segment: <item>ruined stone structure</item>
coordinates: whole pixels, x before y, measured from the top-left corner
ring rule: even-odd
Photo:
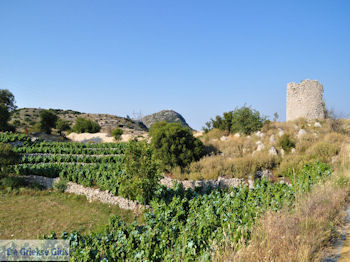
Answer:
[[[298,118],[303,117],[310,120],[313,119],[325,119],[325,110],[323,98],[323,85],[316,80],[305,80],[298,84],[293,82],[287,84],[287,96],[286,119],[288,121],[293,120]]]

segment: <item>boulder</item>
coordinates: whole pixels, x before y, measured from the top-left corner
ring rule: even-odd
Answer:
[[[273,156],[277,156],[278,154],[277,149],[275,147],[271,147],[269,150],[269,155]]]
[[[304,135],[308,134],[307,133],[304,129],[300,129],[297,136],[299,139]]]
[[[319,128],[323,126],[318,122],[315,122],[314,127],[315,127]]]
[[[280,137],[284,135],[284,131],[283,130],[279,128],[278,130],[280,131],[278,133],[279,137]]]
[[[260,141],[257,141],[256,144],[258,145],[256,151],[260,151],[265,148],[264,144]]]

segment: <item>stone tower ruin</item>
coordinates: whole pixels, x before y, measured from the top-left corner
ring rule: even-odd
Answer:
[[[287,84],[287,95],[286,118],[287,121],[294,120],[298,118],[303,117],[307,119],[325,119],[325,107],[323,99],[323,91],[324,93],[323,85],[316,80],[307,80],[309,79],[303,81],[299,84],[293,82]]]

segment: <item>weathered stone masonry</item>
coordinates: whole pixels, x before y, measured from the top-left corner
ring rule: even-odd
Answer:
[[[325,119],[325,111],[323,97],[323,91],[324,93],[323,85],[316,80],[305,80],[298,84],[293,82],[287,84],[287,96],[286,119],[287,121],[294,120],[298,118],[303,117],[310,120],[315,119]]]

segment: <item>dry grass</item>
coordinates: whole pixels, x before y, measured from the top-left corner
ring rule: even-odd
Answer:
[[[4,193],[0,194],[0,208],[3,212],[0,212],[0,239],[36,239],[39,235],[48,234],[53,230],[59,235],[66,230],[68,232],[73,230],[84,233],[97,230],[108,222],[110,215],[120,215],[127,221],[131,221],[135,218],[132,212],[122,210],[118,207],[100,203],[99,202],[89,203],[85,197],[61,193],[54,191],[42,191],[22,189],[11,193]]]
[[[273,261],[277,262],[281,261],[321,261],[323,256],[323,250],[336,235],[335,230],[342,222],[344,217],[344,207],[345,203],[348,199],[350,191],[350,145],[348,144],[342,148],[340,156],[340,161],[334,174],[326,181],[322,184],[315,187],[310,194],[302,196],[298,201],[294,210],[282,210],[276,213],[274,212],[267,213],[256,226],[251,239],[248,245],[235,252],[227,248],[225,253],[217,256],[217,260],[236,261]]]
[[[172,171],[174,177],[180,180],[189,179],[193,180],[212,179],[216,179],[220,176],[242,178],[246,178],[250,176],[254,176],[255,172],[264,169],[269,169],[276,176],[284,176],[290,168],[300,168],[305,164],[316,160],[323,161],[330,163],[339,152],[341,144],[349,137],[343,134],[332,132],[330,120],[316,121],[308,121],[302,118],[289,122],[271,122],[262,129],[263,136],[260,137],[254,134],[247,136],[242,135],[239,137],[232,135],[227,136],[223,141],[219,138],[227,134],[222,130],[214,129],[201,137],[201,139],[206,146],[208,155],[197,162],[192,164],[188,169],[182,172],[178,169]],[[289,135],[296,144],[294,153],[286,152],[282,158],[279,131],[283,130],[284,134]],[[271,147],[275,147],[279,153],[278,156],[270,156],[268,151]],[[257,152],[258,141],[266,147],[261,151]],[[306,134],[298,138],[298,133],[300,129],[306,130]],[[343,129],[350,124],[343,119],[342,123]],[[315,127],[315,122],[319,122],[323,127]]]

